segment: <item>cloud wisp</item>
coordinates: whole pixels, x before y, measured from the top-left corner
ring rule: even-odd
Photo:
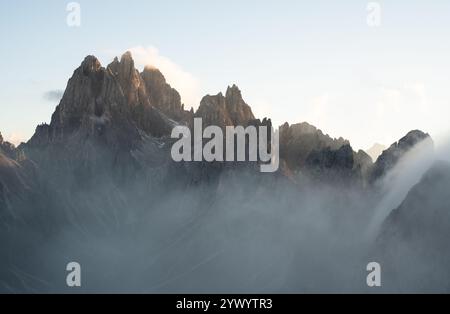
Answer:
[[[46,92],[45,92],[43,96],[43,98],[47,101],[51,102],[55,102],[60,101],[64,93],[64,91],[62,90],[50,90]]]
[[[141,46],[137,46],[128,49],[132,54],[137,67],[142,68],[146,66],[151,66],[159,69],[163,74],[170,85],[179,91],[181,97],[187,108],[191,106],[197,107],[201,99],[200,88],[200,82],[192,74],[186,71],[179,65],[174,62],[169,58],[161,55],[157,48],[151,46],[145,47]]]

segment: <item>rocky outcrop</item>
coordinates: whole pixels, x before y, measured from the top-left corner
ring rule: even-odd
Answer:
[[[165,78],[159,70],[155,68],[147,66],[141,74],[143,80],[149,97],[150,104],[172,119],[182,122],[186,122],[193,118],[193,112],[184,110],[184,106],[181,102],[181,98],[178,92],[167,83]]]
[[[336,151],[345,145],[349,145],[348,141],[342,138],[334,139],[327,135],[323,134],[323,132],[315,127],[305,122],[305,123],[290,125],[287,123],[280,127],[280,158],[286,161],[287,165],[294,170],[303,169],[306,165],[306,161],[312,152],[318,152],[325,150]]]
[[[112,63],[107,66],[105,73],[115,78],[115,82],[120,86],[120,90],[125,99],[121,100],[125,102],[128,106],[133,107],[140,105],[147,107],[150,106],[150,103],[147,90],[143,81],[139,73],[135,68],[134,61],[132,58],[131,53],[126,52],[119,61],[116,57]],[[116,94],[114,98],[118,97]]]
[[[392,169],[400,160],[403,156],[413,148],[420,143],[426,141],[429,145],[431,150],[433,147],[433,141],[429,135],[419,130],[415,130],[410,132],[404,137],[397,142],[393,144],[386,150],[382,153],[375,163],[371,171],[370,176],[370,181],[374,182],[386,175],[388,171]]]
[[[335,150],[333,150],[329,147],[319,150],[313,150],[308,156],[305,163],[305,170],[312,178],[324,180],[337,179],[345,181],[350,180],[354,164],[354,160],[353,151],[350,145],[346,144]]]
[[[221,93],[214,96],[207,95],[202,100],[198,109],[195,114],[195,117],[202,117],[204,125],[216,125],[221,127],[242,125],[240,126],[246,126],[252,120],[256,120],[249,105],[246,104],[242,97],[241,92],[237,86],[233,85],[227,89],[225,96]]]

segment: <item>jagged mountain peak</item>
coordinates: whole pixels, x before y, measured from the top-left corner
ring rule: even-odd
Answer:
[[[132,55],[133,54],[129,51],[127,51],[121,56],[121,60],[123,61],[125,60],[129,60],[133,62],[134,62]]]
[[[225,96],[227,98],[231,98],[236,97],[234,98],[242,99],[242,95],[241,91],[237,85],[235,84],[231,85],[233,86],[228,86],[227,89]]]
[[[194,116],[202,117],[206,124],[212,125],[210,124],[218,125],[222,127],[232,125],[247,125],[250,121],[255,120],[255,116],[254,116],[250,106],[243,99],[241,91],[235,84],[227,88],[225,95],[221,92],[216,95],[207,95],[202,99],[199,107]]]
[[[429,134],[419,130],[413,130],[409,132],[397,142],[393,143],[389,148],[383,151],[376,161],[372,170],[370,180],[373,182],[385,176],[387,172],[393,168],[403,156],[420,143],[425,142],[428,144],[429,149],[434,150],[434,143]]]
[[[90,55],[86,57],[85,58],[81,64],[80,68],[81,68],[84,74],[87,75],[90,73],[96,72],[100,70],[102,66],[101,65],[100,61],[94,56],[92,55]]]
[[[215,95],[208,95],[203,98],[197,112],[185,111],[179,93],[169,85],[160,70],[147,65],[141,73],[137,70],[131,52],[125,52],[120,58],[116,57],[105,69],[95,56],[87,56],[70,79],[63,97],[53,115],[50,125],[43,125],[38,127],[35,135],[30,142],[42,145],[54,139],[64,140],[76,133],[83,138],[91,138],[98,139],[113,147],[119,146],[128,149],[137,142],[142,133],[157,137],[169,135],[175,122],[190,125],[194,116],[203,118],[205,125],[217,125],[222,127],[234,125],[250,125],[255,119],[251,107],[245,102],[241,91],[236,84],[227,86],[226,92]],[[371,168],[370,177],[376,177],[381,175],[397,162],[401,155],[417,143],[430,136],[421,131],[415,130],[410,132],[382,154],[374,166],[365,153],[352,151],[349,141],[342,138],[333,138],[307,122],[290,125],[287,123],[282,126],[280,132],[280,156],[291,169],[303,169],[312,165],[325,169],[338,165],[350,173],[358,168],[366,170]]]
[[[134,61],[130,52],[126,52],[121,56],[120,61],[118,57],[115,57],[111,63],[106,67],[112,70],[120,70],[118,69],[125,70],[129,70],[130,72],[135,70]],[[118,73],[115,71],[113,71],[113,73]]]
[[[43,144],[55,139],[61,140],[82,129],[84,134],[104,133],[105,128],[121,128],[120,124],[130,124],[126,129],[135,128],[155,137],[170,134],[169,126],[174,122],[190,125],[194,115],[193,110],[189,111],[184,110],[180,95],[177,90],[171,87],[160,70],[152,66],[146,66],[141,73],[136,68],[131,52],[127,51],[120,58],[116,57],[105,69],[96,57],[92,55],[85,57],[82,63],[74,72],[68,83],[63,96],[53,115],[49,125],[42,125],[37,128],[36,133],[30,142]],[[244,101],[241,91],[237,85],[228,86],[225,94],[221,93],[214,96],[207,95],[203,98],[195,115],[203,118],[206,124],[214,124],[223,126],[232,125],[247,125],[255,119],[251,107]]]
[[[401,149],[405,150],[409,149],[418,143],[426,139],[431,139],[430,135],[420,130],[413,130],[409,132],[402,138],[401,138],[397,144],[397,147]]]

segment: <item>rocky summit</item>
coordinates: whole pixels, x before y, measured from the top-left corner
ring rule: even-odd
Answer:
[[[158,71],[146,69],[141,74],[136,70],[130,53],[125,53],[120,60],[116,59],[104,69],[95,56],[88,56],[74,73],[68,84],[62,100],[52,116],[50,125],[42,125],[37,128],[36,133],[30,141],[31,145],[65,140],[71,136],[77,134],[90,137],[95,137],[110,145],[117,145],[131,148],[139,138],[141,132],[158,137],[169,134],[174,123],[171,119],[175,118],[181,121],[188,118],[190,113],[183,110],[178,93],[167,84],[162,74]]]
[[[255,120],[255,118],[249,105],[246,104],[242,97],[241,90],[234,84],[232,87],[228,87],[225,97],[222,93],[212,96],[208,95],[203,98],[197,111],[195,114],[196,117],[202,117],[206,125],[216,125],[221,127],[230,126],[237,126],[239,125],[244,126],[248,125],[250,121]]]

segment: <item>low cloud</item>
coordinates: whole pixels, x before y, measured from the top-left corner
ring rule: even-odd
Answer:
[[[64,93],[64,91],[62,90],[51,90],[46,92],[45,92],[43,96],[44,99],[51,102],[60,101]]]
[[[11,132],[13,133],[5,134],[3,136],[5,141],[9,142],[15,145],[16,146],[20,145],[22,142],[26,142],[27,140],[26,136],[20,132]]]

